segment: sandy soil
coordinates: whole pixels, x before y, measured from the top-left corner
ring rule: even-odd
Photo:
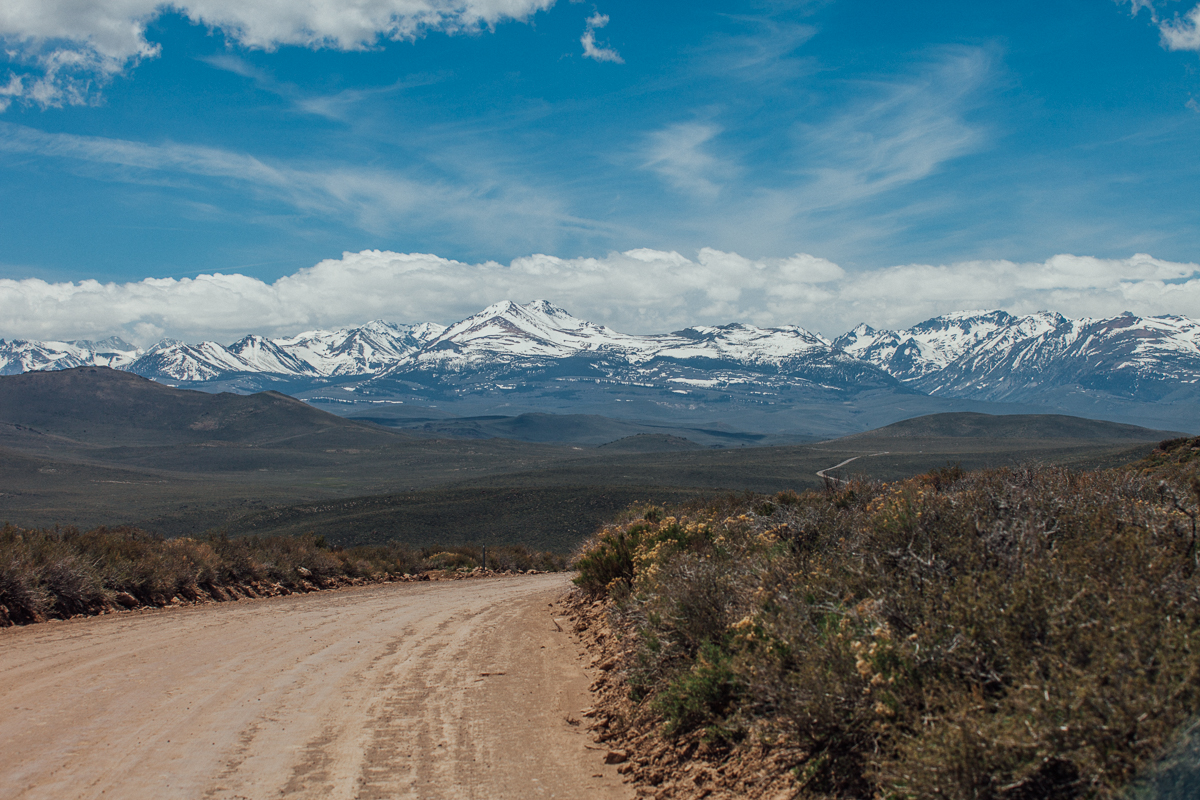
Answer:
[[[0,794],[7,798],[251,798],[627,798],[633,795],[576,721],[590,702],[580,648],[553,619],[550,604],[568,588],[566,575],[546,575],[464,581],[402,584],[49,623],[0,631]]]

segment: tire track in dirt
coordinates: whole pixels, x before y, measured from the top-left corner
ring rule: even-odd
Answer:
[[[562,575],[392,585],[50,623],[0,631],[0,787],[12,798],[307,798],[627,798],[633,796],[582,729],[565,721],[589,704],[588,676],[568,635],[555,629],[548,605],[570,586]]]

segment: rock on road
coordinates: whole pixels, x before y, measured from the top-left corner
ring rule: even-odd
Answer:
[[[569,587],[564,574],[461,581],[391,584],[320,593],[47,623],[0,631],[0,793],[6,798],[255,799],[266,798],[625,798],[633,796],[580,725],[569,724],[589,702],[587,674],[571,636],[558,630],[549,605]]]

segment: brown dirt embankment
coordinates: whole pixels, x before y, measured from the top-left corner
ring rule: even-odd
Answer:
[[[673,738],[663,736],[661,718],[651,710],[633,703],[624,677],[633,657],[631,631],[614,630],[611,600],[595,600],[577,589],[559,600],[559,608],[590,657],[589,664],[596,676],[591,685],[593,705],[582,712],[595,741],[605,750],[606,760],[617,765],[617,771],[631,784],[637,797],[652,797],[658,800],[736,800],[752,797],[774,800],[792,800],[800,790],[790,769],[795,757],[761,742],[733,751],[707,743],[701,731]]]

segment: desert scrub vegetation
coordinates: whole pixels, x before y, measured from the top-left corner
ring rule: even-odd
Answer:
[[[226,599],[232,588],[247,594],[305,591],[353,582],[384,580],[394,576],[474,569],[481,560],[480,548],[464,547],[414,549],[399,543],[344,548],[328,545],[321,535],[230,537],[220,534],[198,538],[169,539],[131,527],[76,529],[26,529],[6,524],[0,532],[0,626],[104,612],[119,606],[163,606],[175,600]],[[564,569],[567,558],[553,553],[532,551],[519,545],[488,548],[488,567],[494,571],[554,571]]]
[[[643,512],[602,529],[577,555],[579,587],[597,597],[609,597],[628,643],[625,672],[635,718],[657,720],[663,736],[701,735],[716,752],[761,745],[785,754],[801,798],[1057,798],[1161,796],[1131,789],[1164,754],[1197,751],[1192,723],[1200,707],[1200,580],[1196,533],[1199,459],[1182,462],[1179,447],[1200,448],[1199,439],[1164,443],[1154,456],[1132,468],[1082,473],[1054,467],[1011,468],[969,473],[950,467],[893,484],[856,480],[815,492],[733,497]]]

